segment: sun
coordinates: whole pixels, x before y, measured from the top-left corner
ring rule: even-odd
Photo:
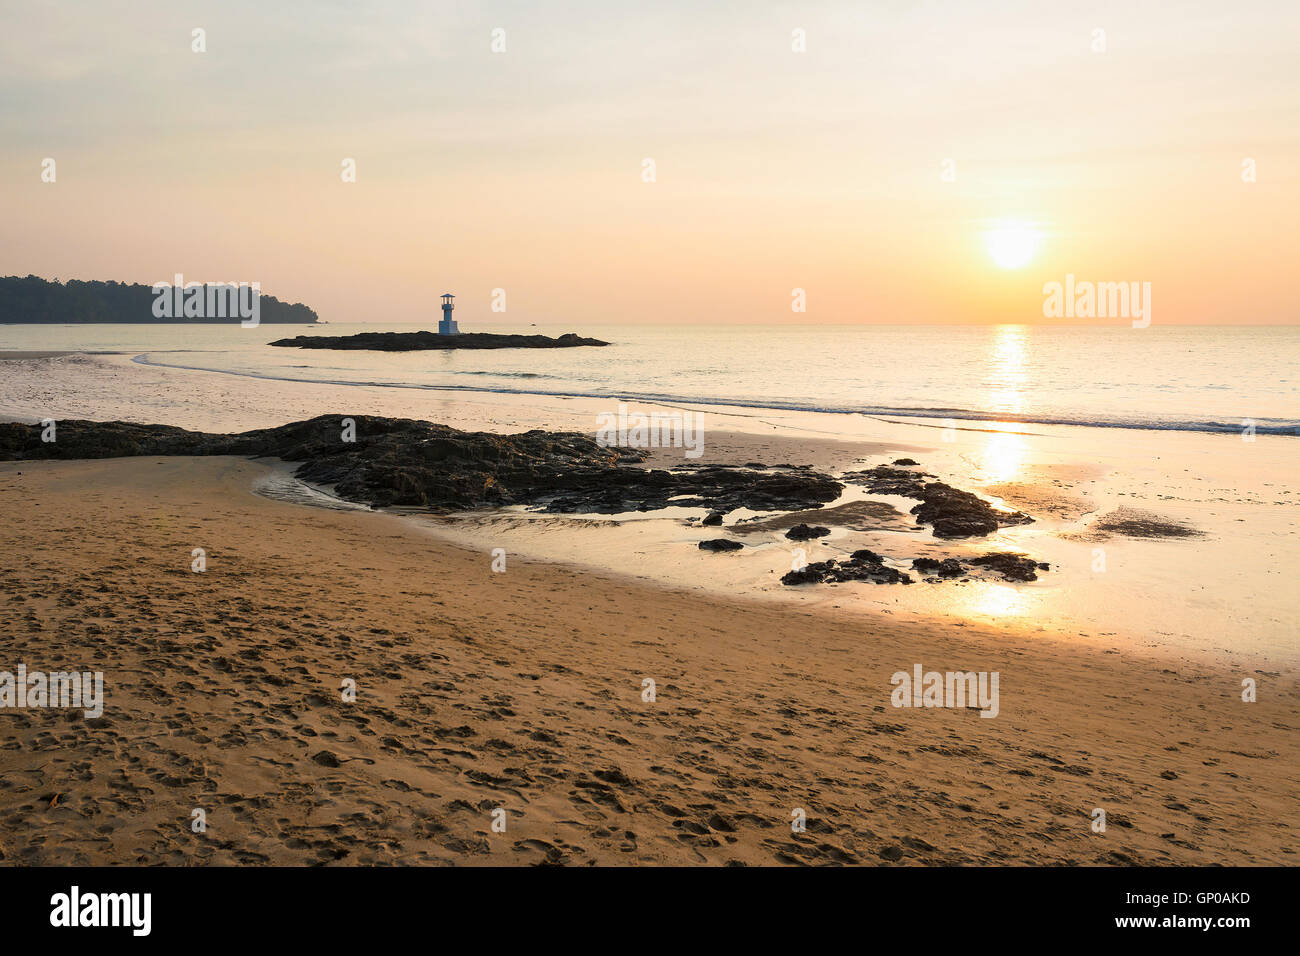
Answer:
[[[1000,222],[985,232],[985,243],[988,254],[998,267],[1005,269],[1018,269],[1029,263],[1034,257],[1041,241],[1041,235],[1034,226],[1023,222]]]

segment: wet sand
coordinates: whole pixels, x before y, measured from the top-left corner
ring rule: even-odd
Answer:
[[[549,516],[543,522],[507,512],[440,526],[439,533],[477,549],[506,534],[511,549],[544,561],[623,573],[719,596],[765,596],[792,604],[1023,630],[1128,652],[1143,651],[1240,670],[1260,666],[1293,670],[1300,664],[1296,612],[1287,577],[1300,560],[1300,497],[1292,479],[1300,470],[1300,441],[1269,435],[1248,443],[1233,435],[967,423],[948,432],[940,423],[756,409],[633,404],[631,410],[696,412],[704,434],[702,462],[793,462],[832,472],[910,457],[944,481],[1034,516],[1036,521],[966,544],[941,545],[915,530],[908,500],[897,499],[898,520],[861,521],[803,546],[808,561],[839,559],[862,547],[901,561],[995,550],[1025,552],[1052,569],[1028,586],[981,582],[905,589],[839,585],[790,590],[776,582],[793,565],[790,544],[781,534],[744,534],[745,551],[719,557],[694,551],[704,531],[683,526],[684,515],[657,514],[648,521],[593,522]],[[0,420],[119,419],[221,432],[276,426],[328,412],[419,418],[465,429],[509,433],[535,428],[594,432],[598,415],[611,411],[610,399],[394,388],[283,381],[135,363],[131,354],[77,355],[7,362],[0,380]],[[1139,523],[1168,523],[1192,528],[1197,534],[1181,539],[1132,537],[1103,531],[1136,510]],[[683,449],[659,449],[651,463],[660,468],[683,464]]]
[[[29,350],[0,350],[0,361],[24,361],[63,357],[79,353],[67,351]]]
[[[439,863],[1294,864],[1299,689],[1292,673],[1178,661],[1042,634],[1013,620],[1000,629],[826,606],[804,608],[695,592],[614,573],[519,558],[506,537],[507,571],[494,574],[490,552],[457,546],[398,516],[305,507],[253,494],[271,467],[243,460],[178,458],[0,464],[3,668],[103,670],[108,703],[100,720],[61,710],[0,710],[0,863],[428,864]],[[890,675],[919,663],[926,669],[1000,672],[999,716],[987,720],[971,709],[892,707]],[[1241,680],[1259,681],[1258,703],[1241,702]],[[192,549],[206,549],[207,571],[191,572]],[[206,812],[207,833],[191,832],[193,810]],[[1106,810],[1107,832],[1093,833],[1093,809]],[[791,833],[793,811],[806,812],[807,832]],[[656,701],[642,701],[643,679],[656,681]],[[345,680],[357,682],[355,702],[341,699]],[[492,830],[495,809],[504,810],[505,833]]]

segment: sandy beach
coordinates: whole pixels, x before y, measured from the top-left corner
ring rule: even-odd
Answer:
[[[0,853],[4,863],[708,864],[1289,864],[1294,862],[1297,687],[1291,675],[1198,667],[1014,632],[891,620],[891,615],[725,600],[615,574],[509,557],[506,573],[493,573],[491,554],[455,546],[396,516],[305,507],[251,493],[270,466],[236,458],[0,463],[5,648],[29,667],[103,670],[107,706],[99,720],[66,711],[11,711],[3,716]],[[913,667],[1000,672],[1000,715],[987,721],[974,710],[891,707],[891,673]],[[1241,702],[1242,676],[1259,680],[1259,702]],[[190,571],[196,547],[206,549],[207,571]],[[1107,811],[1106,833],[1092,832],[1094,809]],[[794,811],[806,812],[807,832],[791,833]],[[194,810],[206,812],[206,833],[191,832]],[[656,681],[655,702],[642,701],[643,679]],[[345,680],[356,681],[356,701],[342,700]],[[496,809],[504,810],[505,833],[492,829]]]
[[[1292,273],[1300,196],[1295,2],[1109,4],[1088,12],[1042,2],[584,5],[315,4],[309,16],[269,3],[78,5],[17,6],[0,35],[9,101],[0,107],[4,256],[0,304],[0,882],[6,940],[154,939],[166,945],[338,946],[352,923],[422,934],[438,913],[507,915],[492,944],[563,917],[601,939],[641,926],[744,948],[786,912],[902,940],[930,929],[991,939],[1250,938],[1289,926],[1283,879],[1300,855],[1300,321]],[[717,919],[718,882],[735,866],[756,918]],[[556,866],[582,886],[539,886],[535,868]]]
[[[1300,451],[1291,439],[1267,435],[1247,444],[1237,436],[970,423],[945,432],[935,421],[816,415],[780,410],[632,403],[632,410],[696,414],[705,436],[700,463],[792,462],[833,473],[909,457],[946,480],[1036,519],[975,542],[937,542],[915,528],[906,499],[885,499],[899,514],[832,524],[832,535],[800,544],[808,560],[841,559],[858,547],[898,557],[968,555],[990,550],[1027,552],[1052,568],[1029,586],[984,581],[905,589],[836,585],[805,589],[781,587],[779,577],[792,566],[791,544],[780,531],[737,535],[747,546],[741,555],[704,555],[695,545],[713,532],[686,524],[705,512],[689,509],[593,516],[535,515],[517,509],[425,518],[411,516],[445,539],[482,552],[501,545],[544,562],[615,572],[717,598],[748,597],[805,610],[857,610],[927,624],[1032,632],[1040,637],[1250,673],[1258,665],[1293,672],[1300,658],[1288,572],[1300,559],[1300,496],[1293,487]],[[213,433],[273,427],[329,412],[407,417],[500,434],[542,429],[591,433],[610,400],[289,382],[136,362],[132,354],[29,357],[13,352],[0,377],[0,421],[35,422],[45,418],[161,423]],[[1107,533],[1100,522],[1133,512],[1193,529],[1195,536],[1174,540]],[[649,464],[670,468],[683,463],[681,449],[656,449]],[[178,364],[197,361],[179,353],[165,360]]]

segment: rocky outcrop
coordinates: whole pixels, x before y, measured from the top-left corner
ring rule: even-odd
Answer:
[[[966,572],[959,560],[954,558],[938,559],[921,557],[912,560],[912,568],[920,573],[934,575],[943,578],[961,577]]]
[[[885,565],[882,556],[867,549],[859,549],[845,563],[832,560],[812,563],[784,575],[781,580],[784,585],[795,585],[852,581],[870,581],[877,584],[912,583],[910,575]],[[1009,581],[1026,582],[1038,579],[1035,571],[1048,569],[1048,564],[1036,562],[1024,554],[996,552],[966,560],[965,564],[957,558],[917,558],[912,561],[912,569],[928,576],[928,580],[964,578],[970,574],[970,566],[991,570]]]
[[[831,532],[829,528],[822,526],[811,526],[805,523],[801,523],[795,525],[785,532],[785,538],[798,541],[809,540],[829,535]]]
[[[716,552],[734,551],[743,549],[743,544],[732,540],[719,538],[700,541],[697,546],[701,550]]]
[[[631,511],[656,510],[670,506],[707,508],[723,512],[744,508],[757,511],[795,511],[818,507],[839,497],[844,486],[832,478],[812,472],[756,472],[744,469],[709,466],[670,471],[635,467],[571,476],[572,492],[561,493],[545,502],[545,510],[558,513],[592,512],[610,514]]]
[[[611,343],[596,339],[582,337],[574,333],[567,333],[555,338],[538,334],[463,333],[454,335],[439,335],[427,330],[407,333],[385,332],[366,332],[345,336],[297,336],[268,343],[273,346],[315,349],[398,351],[522,348],[560,348],[590,346],[606,346]]]
[[[921,492],[922,503],[911,509],[918,523],[930,524],[934,535],[939,538],[957,538],[983,536],[996,532],[1002,526],[1028,523],[1034,519],[1019,512],[1002,512],[973,493],[959,490],[940,482],[932,482],[925,485]]]
[[[847,561],[839,562],[833,559],[807,564],[803,568],[789,572],[780,579],[783,585],[799,585],[813,583],[837,583],[849,581],[869,581],[876,584],[912,583],[912,578],[906,573],[884,565],[878,555],[865,549],[855,552]]]
[[[1005,580],[1017,582],[1027,582],[1037,580],[1037,571],[1050,569],[1048,563],[1038,562],[1021,553],[995,552],[962,561],[956,558],[947,558],[940,560],[932,558],[918,558],[913,560],[912,569],[940,578],[956,578],[968,575],[970,567],[987,569],[999,575]]]
[[[0,424],[0,460],[68,459],[137,456],[206,455],[266,456],[302,463],[295,473],[302,480],[331,486],[339,497],[380,507],[403,506],[445,511],[525,503],[555,512],[601,512],[645,511],[674,506],[790,511],[817,507],[838,497],[843,487],[831,478],[811,472],[794,474],[706,468],[676,472],[641,467],[648,453],[635,449],[604,447],[587,435],[535,430],[514,435],[468,432],[428,422],[356,415],[345,432],[343,416],[330,416],[237,434],[208,434],[168,426],[70,420],[57,422],[54,442],[43,442],[41,425]]]
[[[1032,522],[1033,518],[1020,512],[1001,511],[973,493],[954,488],[942,482],[925,480],[934,476],[882,465],[868,470],[846,473],[844,481],[864,485],[872,494],[895,495],[916,499],[922,502],[910,510],[919,524],[930,524],[935,537],[951,539],[989,535],[1001,527]]]
[[[1047,562],[1037,562],[1024,554],[1004,552],[997,552],[970,559],[969,563],[974,566],[990,569],[1009,581],[1026,582],[1037,580],[1037,571],[1048,571],[1050,566]]]

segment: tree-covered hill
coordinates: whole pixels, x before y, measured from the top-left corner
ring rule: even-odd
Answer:
[[[0,324],[151,323],[231,323],[240,321],[240,314],[234,309],[227,310],[228,317],[187,317],[184,310],[154,308],[159,297],[150,285],[91,280],[49,281],[30,275],[26,277],[0,277]],[[262,292],[258,297],[259,323],[312,324],[318,321],[317,313],[305,305],[284,303]],[[161,311],[171,311],[170,315],[158,316]]]

